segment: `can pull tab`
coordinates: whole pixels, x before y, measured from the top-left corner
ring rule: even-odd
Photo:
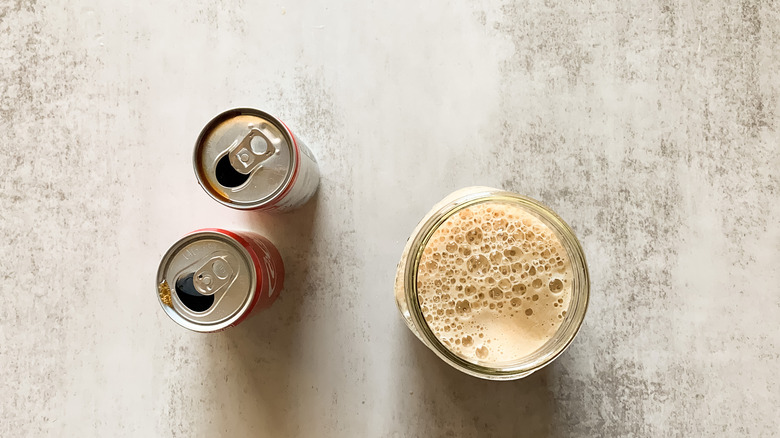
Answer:
[[[234,273],[233,269],[224,256],[215,256],[210,258],[207,262],[197,269],[193,276],[193,285],[198,292],[203,295],[212,295],[229,285]]]
[[[270,139],[259,129],[255,127],[251,127],[249,133],[241,139],[236,140],[229,150],[228,156],[231,166],[238,172],[245,175],[249,174],[256,169],[261,166],[264,161],[274,155],[275,149]]]

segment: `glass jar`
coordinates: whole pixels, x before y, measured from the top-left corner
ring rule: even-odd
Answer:
[[[395,297],[399,310],[410,329],[420,340],[449,365],[467,374],[489,380],[511,380],[525,377],[547,365],[557,357],[571,344],[581,325],[587,309],[589,294],[589,278],[585,257],[580,244],[570,227],[549,208],[532,199],[509,192],[486,187],[469,187],[454,192],[435,205],[417,226],[408,240],[397,268],[395,283]],[[518,207],[543,223],[557,238],[568,256],[571,268],[571,286],[568,306],[556,331],[544,344],[532,353],[508,362],[494,363],[466,359],[449,348],[438,338],[426,320],[418,294],[418,272],[423,253],[435,231],[451,217],[463,209],[483,203],[498,203]]]

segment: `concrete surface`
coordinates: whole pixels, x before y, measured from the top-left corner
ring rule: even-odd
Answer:
[[[0,436],[213,437],[217,436],[384,437],[489,436],[778,436],[780,395],[780,119],[780,1],[463,1],[172,1],[0,0],[0,267],[3,304],[0,309]],[[391,291],[395,265],[411,228],[433,203],[454,189],[475,184],[498,186],[534,197],[553,207],[578,232],[590,262],[592,303],[578,340],[555,364],[525,380],[511,383],[484,382],[452,371],[412,336],[397,314]],[[248,228],[265,234],[280,247],[288,266],[287,289],[272,309],[232,330],[212,336],[192,334],[173,324],[158,307],[152,285],[159,257],[183,233],[204,226]],[[246,105],[276,113],[306,140],[319,158],[323,176],[317,200],[292,215],[278,216],[232,211],[213,202],[196,184],[190,161],[193,143],[203,124],[222,109]]]

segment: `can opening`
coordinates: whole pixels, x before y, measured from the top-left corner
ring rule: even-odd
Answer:
[[[215,298],[213,295],[204,295],[199,293],[195,288],[193,281],[194,273],[190,273],[176,280],[175,289],[180,300],[186,307],[195,312],[203,312],[207,310],[213,305]]]
[[[242,174],[235,169],[230,162],[229,155],[227,154],[218,160],[215,170],[215,175],[217,180],[222,186],[230,188],[238,187],[246,182],[249,178],[250,174]]]

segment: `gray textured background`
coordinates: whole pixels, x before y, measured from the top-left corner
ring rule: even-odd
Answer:
[[[780,192],[780,76],[780,3],[771,1],[493,1],[435,2],[194,0],[189,2],[65,0],[33,2],[0,0],[0,291],[0,436],[368,436],[771,436],[780,433]],[[476,183],[510,189],[546,202],[571,224],[582,240],[591,268],[592,302],[578,339],[555,364],[525,380],[509,383],[482,382],[449,369],[411,335],[397,314],[391,292],[395,265],[410,230],[427,209],[451,190]],[[272,309],[228,332],[207,336],[189,333],[172,323],[158,307],[152,283],[161,253],[186,231],[205,226],[248,228],[264,233],[280,247],[288,267],[287,289]],[[229,210],[214,203],[196,184],[189,160],[200,127],[219,111],[244,104],[276,113],[309,144],[321,162],[322,181],[317,200],[294,214],[275,217]]]

